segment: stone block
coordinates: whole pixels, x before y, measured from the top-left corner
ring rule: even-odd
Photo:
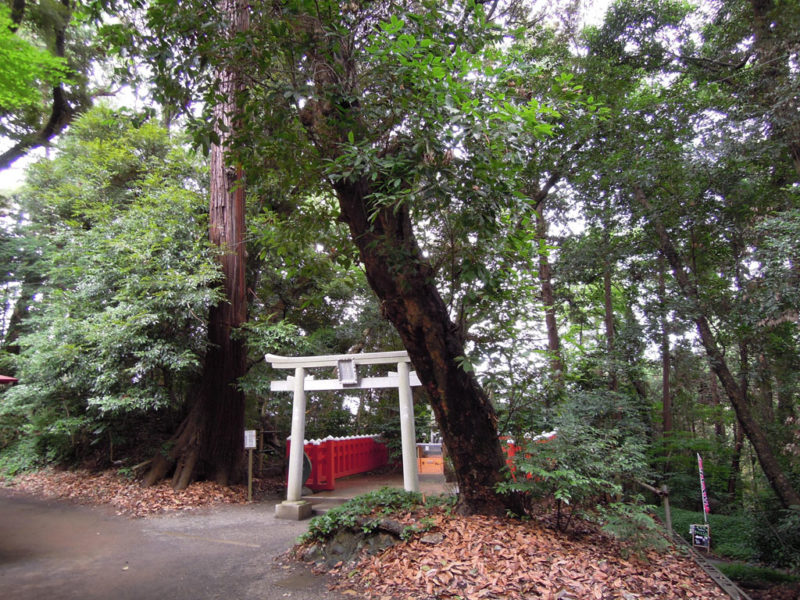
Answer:
[[[312,517],[312,504],[306,501],[297,501],[295,502],[285,501],[275,506],[276,518],[295,520],[303,520]]]

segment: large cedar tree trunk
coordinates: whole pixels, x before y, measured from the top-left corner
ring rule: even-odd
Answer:
[[[743,432],[751,443],[761,467],[769,483],[782,505],[786,508],[793,506],[800,506],[800,495],[781,468],[771,448],[766,433],[754,417],[746,397],[746,392],[736,380],[729,368],[726,360],[718,345],[708,320],[702,308],[699,293],[694,283],[690,280],[681,257],[678,253],[664,225],[655,214],[642,189],[637,186],[634,191],[635,198],[650,216],[650,222],[657,234],[661,250],[671,267],[676,280],[683,294],[692,303],[692,316],[709,359],[712,370],[716,373],[733,407]]]
[[[167,453],[156,456],[144,482],[150,485],[167,474],[174,464],[173,487],[183,490],[197,475],[225,484],[237,480],[241,474],[245,401],[244,394],[237,387],[237,381],[246,371],[246,351],[242,339],[233,339],[232,332],[246,321],[247,310],[245,276],[245,190],[242,170],[228,165],[229,138],[235,130],[238,107],[236,96],[242,87],[239,72],[230,66],[220,72],[220,95],[226,99],[215,107],[215,129],[221,143],[211,146],[209,229],[210,242],[222,249],[221,264],[225,299],[210,309],[208,328],[208,346],[201,378],[192,409],[173,438],[171,448]],[[231,32],[245,31],[248,26],[247,4],[242,0],[222,0],[221,10],[227,16]]]

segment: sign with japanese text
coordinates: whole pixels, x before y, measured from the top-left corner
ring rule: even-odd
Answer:
[[[708,524],[692,524],[690,527],[690,533],[692,540],[692,545],[695,547],[710,549],[710,528]]]

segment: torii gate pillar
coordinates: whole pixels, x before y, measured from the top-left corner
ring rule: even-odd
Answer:
[[[409,357],[406,351],[319,356],[315,357],[284,357],[266,354],[265,359],[275,368],[294,368],[296,374],[285,381],[271,381],[271,391],[293,391],[293,403],[291,437],[286,501],[276,506],[276,517],[302,520],[311,515],[311,504],[302,500],[302,478],[306,401],[305,390],[342,390],[398,387],[399,399],[404,487],[405,491],[419,491],[416,451],[416,442],[411,385],[422,385],[415,373],[409,371]],[[355,366],[359,365],[388,364],[397,364],[397,373],[381,377],[358,378]],[[316,367],[338,367],[339,380],[317,380],[306,377],[306,369]],[[344,367],[352,373],[342,374]]]
[[[408,366],[407,362],[399,362],[398,367],[399,380],[398,384],[400,417],[404,488],[406,491],[419,492],[419,487],[416,452],[416,443],[414,413]]]
[[[305,372],[304,367],[296,367],[295,374],[293,396],[293,405],[291,431],[291,437],[292,443],[290,447],[289,466],[289,475],[287,485],[287,502],[301,502],[302,490],[302,473],[304,446],[302,442],[304,438],[306,403],[304,386]],[[300,439],[300,443],[294,442]]]

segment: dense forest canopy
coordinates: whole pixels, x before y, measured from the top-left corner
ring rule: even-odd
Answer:
[[[783,0],[684,1],[617,0],[597,25],[584,26],[580,2],[477,1],[265,2],[160,0],[148,3],[57,3],[14,2],[0,12],[0,51],[20,58],[0,75],[0,130],[9,149],[0,166],[52,139],[53,151],[28,170],[26,185],[3,198],[4,303],[0,368],[21,382],[1,393],[1,463],[8,472],[58,460],[130,465],[152,458],[146,482],[170,475],[179,487],[200,476],[231,482],[240,476],[243,425],[287,433],[286,402],[270,395],[263,353],[302,354],[407,349],[425,390],[417,400],[421,432],[435,423],[449,449],[465,512],[521,511],[531,494],[577,505],[636,492],[628,482],[665,483],[678,506],[697,507],[696,452],[703,453],[714,512],[755,511],[796,558],[800,473],[798,313],[800,218],[800,6]],[[391,438],[398,430],[393,399],[366,392],[354,399],[320,394],[311,399],[308,432],[321,435],[381,431]],[[500,434],[519,440],[556,427],[559,440],[521,465],[538,476],[525,484],[506,481]],[[123,83],[152,96],[147,111],[111,110],[96,99]],[[100,64],[110,66],[107,86],[96,84]]]

